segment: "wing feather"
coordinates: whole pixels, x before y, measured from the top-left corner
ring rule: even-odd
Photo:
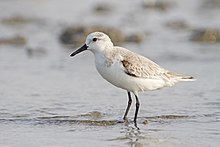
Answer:
[[[163,68],[159,66],[159,65],[148,59],[142,56],[125,49],[120,47],[118,47],[118,51],[119,51],[123,58],[123,60],[121,61],[124,68],[125,73],[131,76],[141,78],[147,78],[158,79],[158,77],[162,76],[168,71]]]

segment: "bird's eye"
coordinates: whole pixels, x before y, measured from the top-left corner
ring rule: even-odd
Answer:
[[[96,42],[97,40],[97,38],[93,38],[93,42]]]

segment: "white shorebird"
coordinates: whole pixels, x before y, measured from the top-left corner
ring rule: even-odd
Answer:
[[[103,78],[112,84],[127,91],[128,95],[128,103],[123,119],[127,122],[127,115],[131,105],[132,101],[131,96],[131,92],[133,93],[136,99],[136,106],[134,120],[134,124],[137,129],[137,117],[140,103],[138,97],[138,92],[149,91],[159,89],[166,87],[171,87],[176,83],[182,81],[194,81],[193,77],[189,76],[185,76],[185,75],[172,72],[161,67],[157,64],[150,60],[142,56],[128,50],[122,47],[114,46],[110,38],[105,34],[101,32],[93,32],[87,36],[85,44],[80,48],[71,54],[70,56],[74,56],[79,53],[86,50],[90,50],[95,56],[95,62],[96,68]]]

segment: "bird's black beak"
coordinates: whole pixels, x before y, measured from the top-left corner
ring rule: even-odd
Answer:
[[[70,55],[71,57],[74,56],[79,53],[83,51],[87,50],[88,47],[85,43],[83,46],[78,49]]]

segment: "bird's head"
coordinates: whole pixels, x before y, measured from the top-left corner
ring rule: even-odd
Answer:
[[[79,53],[86,50],[90,50],[91,51],[95,54],[99,52],[101,52],[105,50],[106,49],[108,49],[113,48],[113,44],[110,38],[105,34],[101,32],[94,32],[92,33],[87,36],[85,44],[81,47],[72,53],[70,56],[74,56]]]

